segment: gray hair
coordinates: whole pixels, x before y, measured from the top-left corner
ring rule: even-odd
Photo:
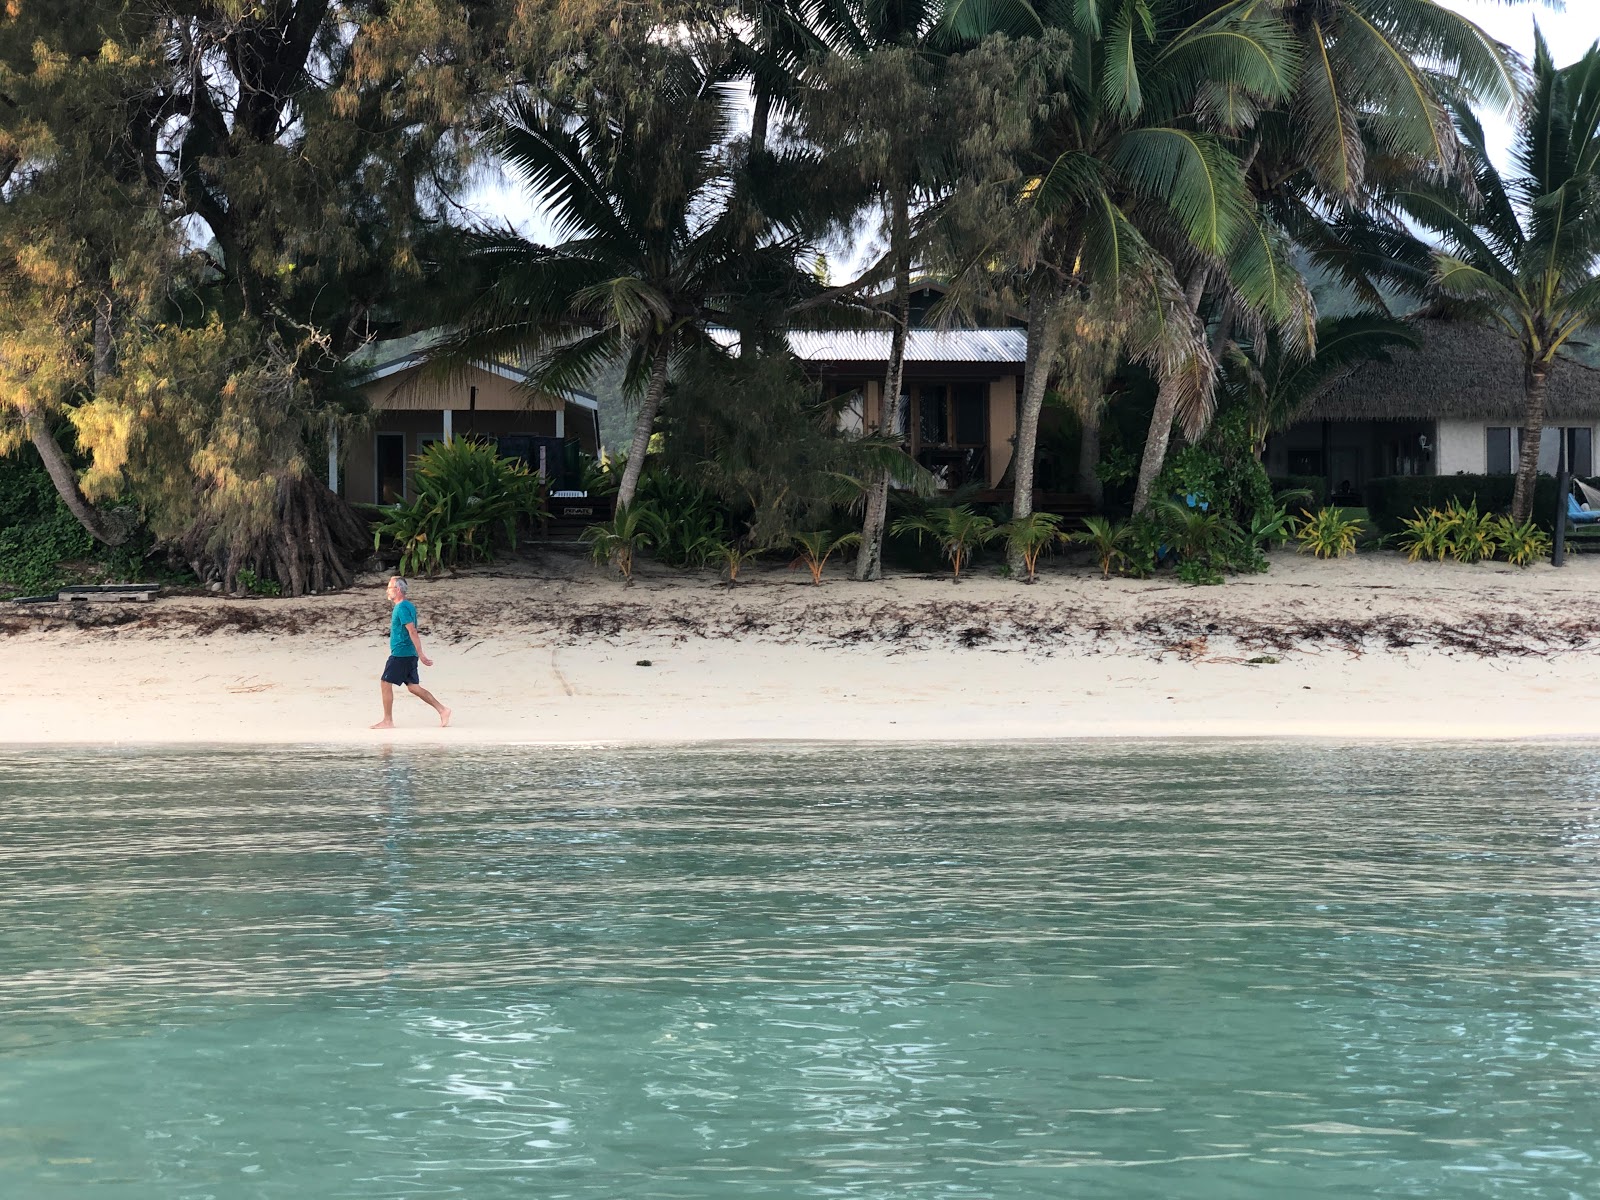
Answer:
[[[408,593],[408,585],[407,580],[403,577],[398,575],[390,576],[389,585],[398,589],[404,597]]]

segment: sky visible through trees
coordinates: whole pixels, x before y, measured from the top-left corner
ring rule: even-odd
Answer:
[[[1533,52],[1535,21],[1542,29],[1557,63],[1564,66],[1575,60],[1600,37],[1600,0],[1569,0],[1562,9],[1553,9],[1541,4],[1508,7],[1497,0],[1442,0],[1443,6],[1461,13],[1528,58]],[[541,212],[529,205],[522,190],[512,181],[498,177],[486,167],[476,185],[462,203],[484,220],[510,223],[533,240],[554,241],[553,231]],[[1484,113],[1485,128],[1495,160],[1503,164],[1512,139],[1512,125],[1503,114]],[[851,266],[867,258],[863,249],[841,245],[836,248],[836,274],[847,275]]]

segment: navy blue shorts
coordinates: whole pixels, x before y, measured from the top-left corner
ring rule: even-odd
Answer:
[[[419,685],[418,664],[418,656],[389,656],[381,677],[382,681],[395,685]]]

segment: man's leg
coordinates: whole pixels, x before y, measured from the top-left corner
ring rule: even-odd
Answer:
[[[407,688],[410,693],[427,703],[439,713],[441,726],[446,728],[449,724],[452,710],[444,706],[426,689],[419,684],[407,684]]]
[[[384,719],[370,727],[375,729],[394,728],[392,714],[394,694],[393,685],[384,679],[380,684]]]

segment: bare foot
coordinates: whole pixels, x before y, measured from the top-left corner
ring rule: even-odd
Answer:
[[[442,708],[440,712],[440,723],[441,727],[448,727],[452,716],[452,710],[448,708]]]
[[[392,720],[386,719],[370,726],[371,729],[393,729],[394,725]]]

